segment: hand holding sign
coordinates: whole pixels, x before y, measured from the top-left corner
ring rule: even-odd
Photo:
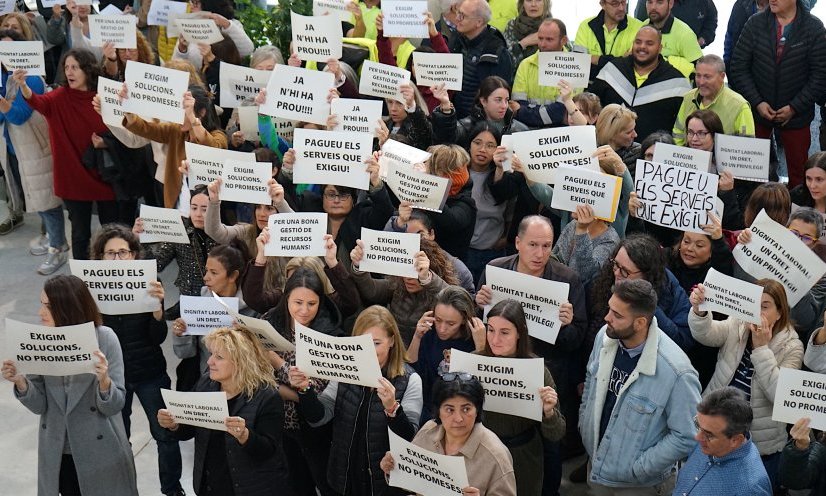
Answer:
[[[2,374],[5,379],[15,384],[16,390],[21,393],[25,393],[28,387],[28,383],[24,375],[18,373],[15,362],[11,360],[4,360],[2,367]]]
[[[795,443],[795,447],[799,450],[804,451],[808,450],[811,442],[811,431],[810,424],[812,419],[805,417],[797,421],[792,427],[790,431],[790,434]]]

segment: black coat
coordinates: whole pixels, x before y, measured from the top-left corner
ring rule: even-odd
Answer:
[[[475,99],[481,81],[490,76],[499,76],[511,85],[515,71],[513,65],[513,61],[502,33],[492,26],[486,26],[485,30],[472,40],[455,31],[447,43],[451,53],[459,53],[463,55],[463,74],[462,91],[455,94],[454,103],[459,118],[463,118],[468,115]]]
[[[475,201],[472,197],[472,191],[473,185],[471,178],[456,195],[449,196],[446,201],[441,213],[424,211],[432,220],[436,241],[440,247],[455,257],[461,259],[465,258],[474,232],[477,212]]]
[[[123,354],[126,383],[138,383],[155,379],[166,372],[166,362],[161,346],[167,335],[167,325],[165,320],[156,321],[151,312],[121,315],[102,315],[104,325],[113,329],[118,338]]]

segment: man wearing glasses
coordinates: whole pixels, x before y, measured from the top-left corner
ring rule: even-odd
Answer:
[[[680,471],[673,495],[709,496],[726,495],[770,496],[772,492],[771,485],[757,448],[751,440],[750,430],[753,418],[752,407],[742,391],[730,386],[709,393],[697,406],[697,414],[694,418],[697,445]]]
[[[575,37],[575,46],[584,47],[591,56],[591,79],[593,79],[606,64],[616,57],[623,57],[630,52],[637,31],[642,25],[642,21],[627,15],[627,0],[602,0],[598,3],[602,9],[596,16],[585,20],[580,24]]]

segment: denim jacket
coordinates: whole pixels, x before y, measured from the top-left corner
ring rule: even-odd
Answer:
[[[619,346],[618,340],[606,336],[604,327],[599,331],[587,367],[584,395],[579,417],[579,424],[583,443],[591,458],[592,470],[589,476],[592,483],[612,487],[649,487],[661,483],[671,475],[674,464],[679,460],[685,459],[695,446],[693,416],[700,399],[700,386],[698,375],[685,354],[658,326],[655,316],[650,325],[645,345],[637,365],[620,391],[603,438],[599,440],[600,421],[615,357]]]

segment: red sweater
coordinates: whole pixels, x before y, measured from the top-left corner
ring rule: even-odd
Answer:
[[[103,200],[114,200],[115,196],[111,186],[100,179],[98,174],[87,169],[82,163],[82,156],[91,143],[91,134],[96,133],[101,134],[106,132],[107,128],[92,106],[92,100],[97,92],[73,90],[67,87],[60,87],[44,95],[33,94],[27,101],[32,108],[44,116],[48,124],[51,149],[54,160],[53,174],[55,195],[63,199],[84,201]]]

